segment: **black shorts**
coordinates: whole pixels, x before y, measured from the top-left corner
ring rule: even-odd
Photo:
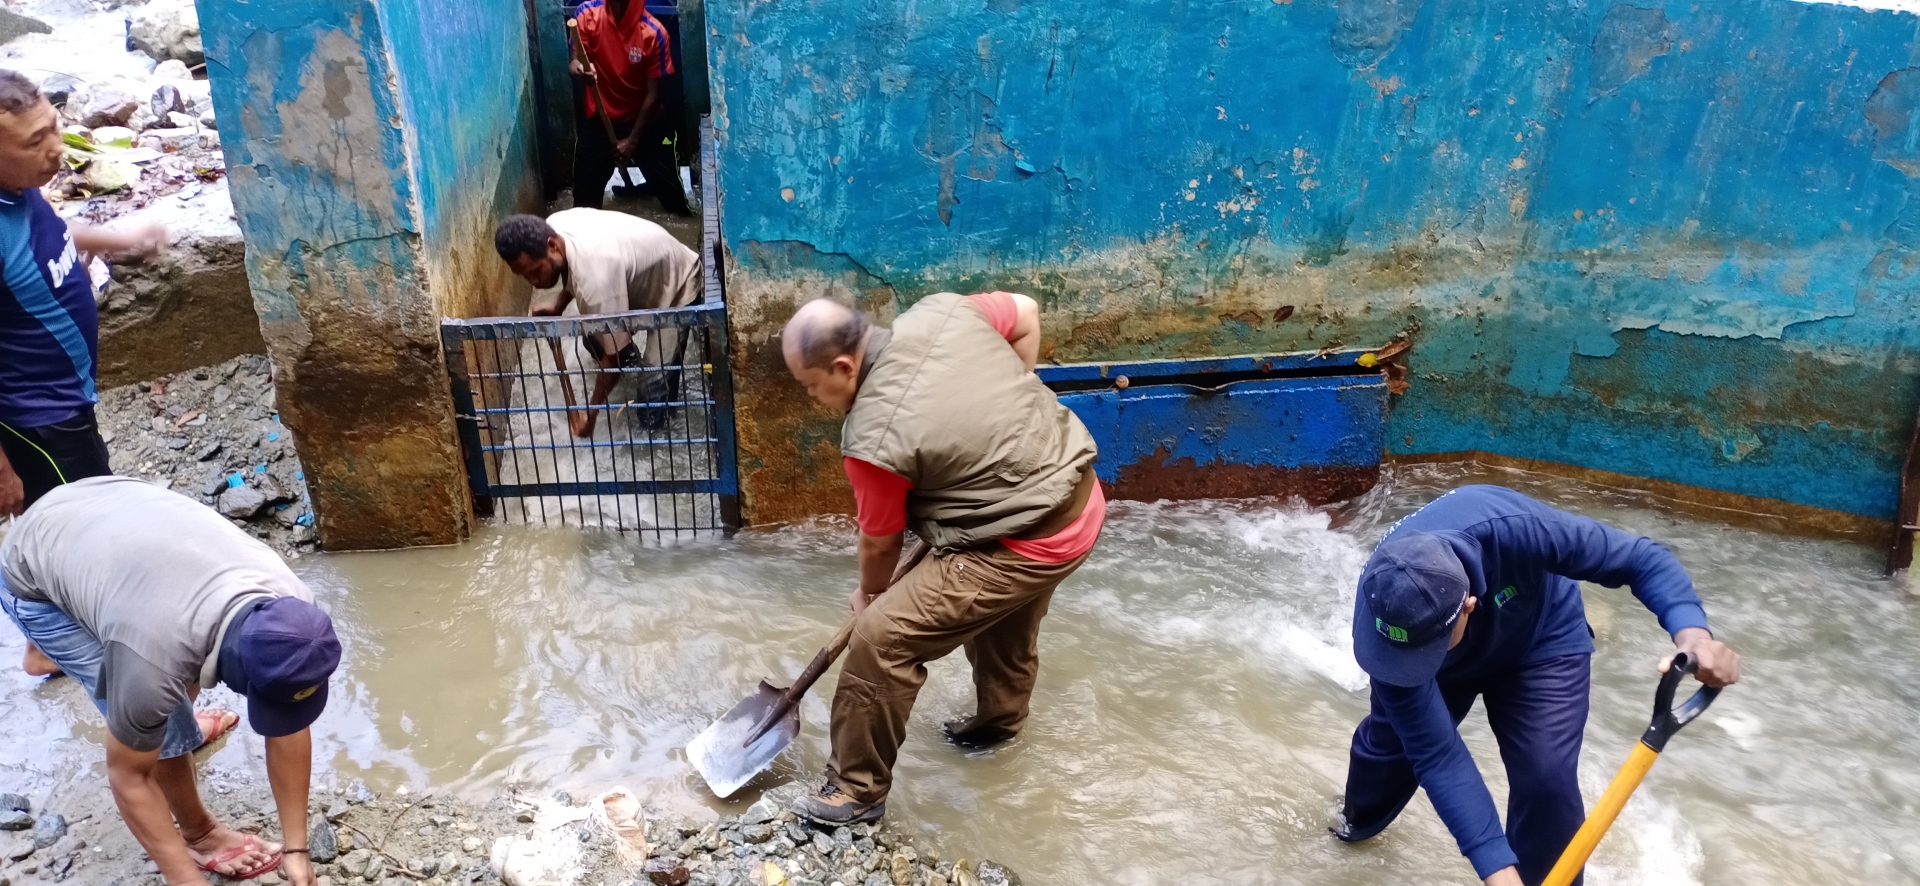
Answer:
[[[42,496],[57,486],[83,478],[111,474],[107,449],[99,433],[94,410],[90,405],[71,418],[51,425],[27,428],[0,423],[0,448],[23,483],[26,506],[30,507]]]

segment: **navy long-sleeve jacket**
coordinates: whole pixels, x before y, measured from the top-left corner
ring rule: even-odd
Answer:
[[[1585,617],[1579,582],[1588,581],[1614,588],[1627,585],[1670,635],[1689,627],[1707,628],[1707,619],[1688,575],[1673,554],[1659,543],[1586,518],[1560,511],[1507,488],[1481,485],[1456,488],[1396,524],[1382,540],[1410,530],[1437,533],[1453,547],[1463,563],[1477,605],[1461,644],[1449,652],[1435,680],[1408,688],[1372,680],[1372,690],[1386,712],[1430,800],[1481,878],[1515,863],[1490,793],[1443,704],[1439,683],[1476,681],[1561,656],[1593,652],[1592,634]]]

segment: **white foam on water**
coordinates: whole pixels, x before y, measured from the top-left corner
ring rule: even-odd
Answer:
[[[1244,502],[1128,503],[1114,505],[1127,519],[1126,528],[1103,542],[1108,555],[1124,547],[1143,551],[1128,567],[1135,581],[1173,586],[1195,584],[1193,574],[1169,570],[1157,581],[1168,561],[1201,563],[1210,592],[1196,600],[1192,595],[1172,602],[1178,604],[1173,612],[1150,610],[1107,591],[1090,592],[1087,599],[1096,612],[1155,642],[1176,645],[1233,642],[1267,666],[1316,675],[1352,692],[1364,689],[1368,680],[1352,657],[1350,629],[1354,588],[1368,552],[1354,537],[1332,529],[1329,513],[1296,505],[1258,505]],[[1153,538],[1116,537],[1143,528],[1152,530]],[[1156,544],[1177,548],[1164,554],[1149,553]]]
[[[566,412],[517,412],[493,418],[506,429],[504,442],[517,448],[500,452],[497,473],[499,484],[689,479],[715,476],[711,454],[705,446],[649,445],[649,441],[708,436],[705,417],[674,408],[664,427],[650,432],[641,426],[639,409],[616,407],[600,414],[590,439],[578,439],[571,435]],[[509,522],[561,524],[626,529],[717,524],[711,495],[617,495],[607,494],[502,499],[497,505]],[[565,407],[567,398],[555,371],[552,353],[545,340],[518,341],[519,355],[511,369],[544,373],[538,377],[518,379],[509,405],[523,410]],[[568,373],[577,402],[583,402],[594,386],[593,358],[575,339],[568,340]],[[609,404],[635,401],[641,387],[633,377],[625,377],[610,391]],[[697,372],[683,373],[684,396],[695,400],[705,388]]]
[[[1586,882],[1592,886],[1700,886],[1705,855],[1698,837],[1681,816],[1678,808],[1666,800],[1648,796],[1635,796],[1611,830],[1599,854],[1587,867]]]

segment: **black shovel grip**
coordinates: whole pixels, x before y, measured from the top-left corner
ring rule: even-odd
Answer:
[[[1710,706],[1720,692],[1719,688],[1703,686],[1676,710],[1672,706],[1679,683],[1685,675],[1696,673],[1699,662],[1693,653],[1681,652],[1674,656],[1667,671],[1663,674],[1656,690],[1653,719],[1640,741],[1656,752],[1663,751],[1667,741],[1683,727],[1694,720]]]

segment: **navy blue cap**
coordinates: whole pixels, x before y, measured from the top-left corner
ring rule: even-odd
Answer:
[[[293,597],[276,597],[253,609],[230,630],[231,658],[224,647],[221,656],[222,681],[248,699],[248,720],[252,728],[262,736],[275,737],[293,734],[311,725],[325,708],[328,695],[328,681],[340,662],[341,648],[329,616],[313,604]]]
[[[1418,686],[1434,678],[1444,661],[1455,620],[1459,617],[1471,586],[1458,556],[1445,540],[1429,532],[1407,531],[1381,544],[1370,558],[1360,579],[1353,626],[1353,643],[1356,660],[1370,676],[1390,685]]]

